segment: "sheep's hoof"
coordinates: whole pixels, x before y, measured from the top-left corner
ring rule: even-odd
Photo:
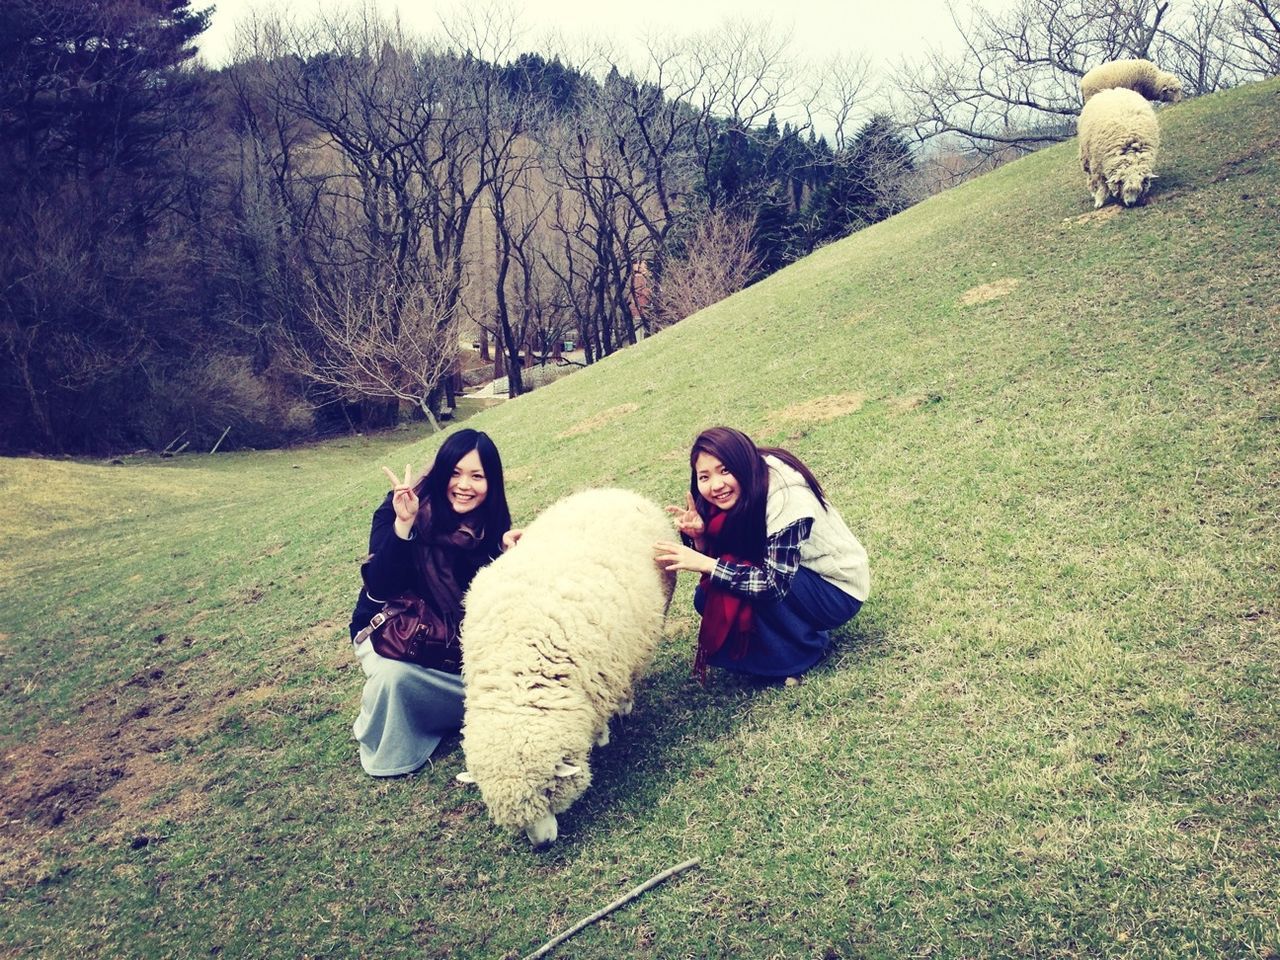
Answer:
[[[802,681],[800,677],[796,676],[790,676],[785,679],[784,684],[787,687],[793,687],[801,685]]]
[[[558,823],[555,815],[549,813],[526,828],[526,833],[532,845],[538,847],[554,842],[558,836]]]
[[[610,741],[610,728],[606,725],[597,736],[595,740],[595,745],[599,747],[607,746]]]

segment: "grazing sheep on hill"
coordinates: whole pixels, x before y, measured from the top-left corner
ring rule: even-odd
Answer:
[[[1153,63],[1144,59],[1127,59],[1104,63],[1088,71],[1081,80],[1080,86],[1083,99],[1086,104],[1098,93],[1106,89],[1122,88],[1132,90],[1153,101],[1178,102],[1182,97],[1181,82],[1176,75],[1162,71]]]
[[[523,828],[535,846],[557,839],[557,814],[566,810],[590,785],[589,753],[593,745],[607,744],[611,716],[630,712],[634,685],[647,668],[659,640],[676,577],[659,569],[653,558],[653,542],[672,535],[665,511],[646,498],[624,489],[602,489],[579,493],[559,501],[528,525],[519,543],[477,574],[464,600],[465,614],[461,629],[465,699],[463,744],[468,771],[458,779],[477,783],[492,818],[500,826]]]
[[[1109,89],[1098,93],[1084,107],[1078,120],[1079,156],[1097,209],[1112,195],[1126,206],[1132,206],[1145,196],[1155,175],[1154,168],[1159,146],[1159,126],[1151,105],[1138,93],[1125,89]]]

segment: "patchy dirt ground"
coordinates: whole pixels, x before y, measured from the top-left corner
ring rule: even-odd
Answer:
[[[28,883],[42,872],[44,851],[62,849],[72,826],[92,823],[103,840],[147,844],[145,825],[163,819],[185,822],[199,815],[205,804],[206,777],[190,757],[175,761],[164,756],[183,738],[200,736],[215,726],[228,711],[270,695],[271,690],[224,688],[211,694],[201,691],[191,675],[204,659],[200,655],[173,669],[156,668],[134,675],[118,690],[98,690],[79,706],[77,719],[44,728],[31,742],[11,747],[0,759],[0,888]]]
[[[1064,222],[1070,225],[1102,222],[1110,220],[1120,215],[1123,207],[1117,204],[1109,204],[1097,209],[1093,210],[1075,217],[1069,218]]]

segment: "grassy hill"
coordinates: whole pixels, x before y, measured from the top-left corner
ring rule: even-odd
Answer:
[[[1265,83],[1162,110],[1161,178],[1148,206],[1094,211],[1070,144],[1038,153],[829,247],[730,300],[592,368],[468,421],[499,440],[518,521],[577,487],[618,483],[671,503],[686,489],[688,444],[701,427],[724,421],[807,459],[872,555],[873,596],[828,661],[797,688],[758,688],[718,676],[705,691],[687,678],[696,628],[686,581],[674,600],[665,647],[634,714],[595,757],[596,785],[562,820],[560,843],[542,854],[490,824],[477,794],[452,782],[463,761],[456,749],[416,776],[379,782],[362,775],[349,733],[362,683],[345,632],[370,512],[385,488],[377,465],[426,461],[439,440],[403,433],[303,450],[104,465],[37,460],[0,461],[0,956],[518,957],[651,874],[695,855],[703,864],[572,939],[561,957],[1275,957],[1280,954],[1280,551],[1280,82]]]

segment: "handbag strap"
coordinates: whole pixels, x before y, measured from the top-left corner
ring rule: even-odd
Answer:
[[[368,625],[354,635],[352,639],[353,646],[357,646],[362,642],[370,637],[376,629],[386,622],[388,616],[385,610],[379,612],[372,617]]]

